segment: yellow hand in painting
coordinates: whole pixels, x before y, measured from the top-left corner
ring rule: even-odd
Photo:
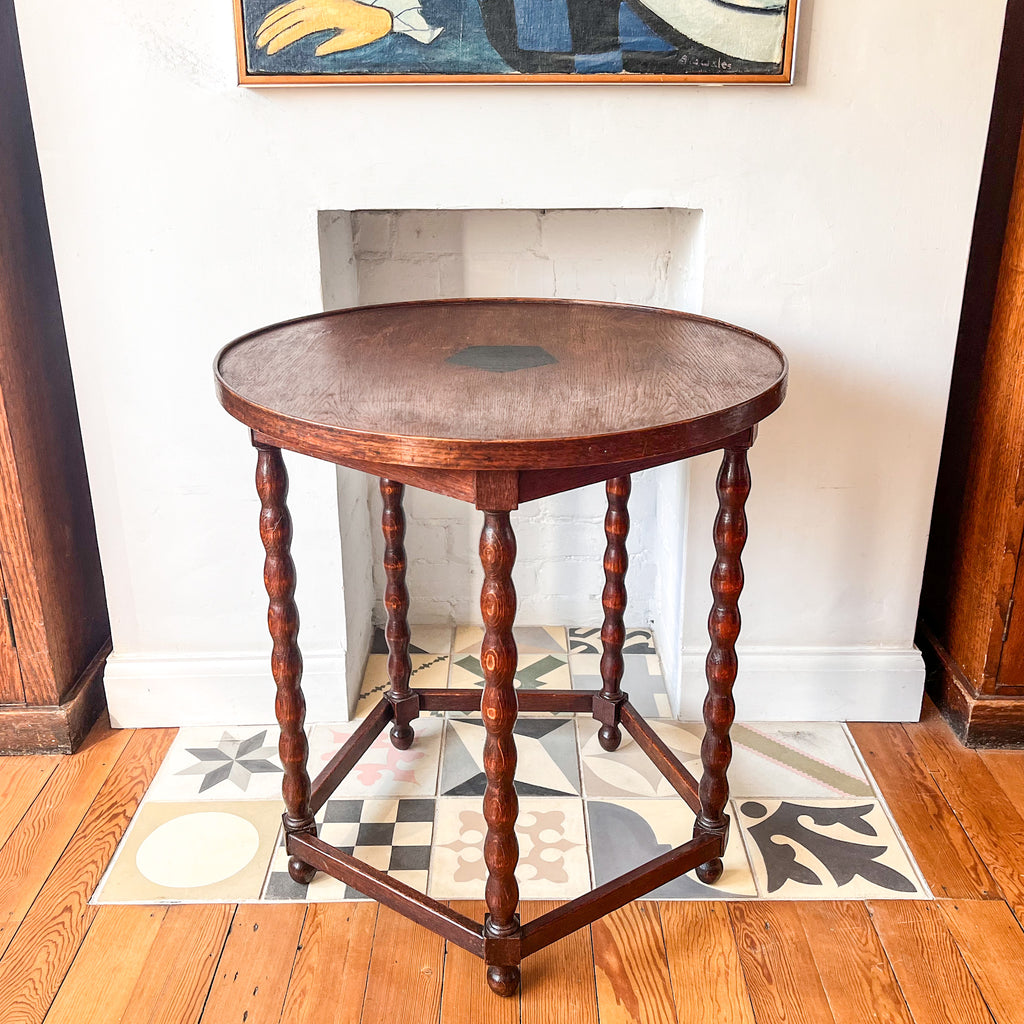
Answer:
[[[385,9],[351,0],[293,0],[273,9],[264,20],[257,33],[256,43],[271,55],[302,38],[316,32],[334,29],[337,33],[315,49],[317,56],[353,49],[368,44],[388,34],[392,28],[392,15]]]

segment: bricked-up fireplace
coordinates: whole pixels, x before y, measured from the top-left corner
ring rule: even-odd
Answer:
[[[514,296],[584,298],[645,304],[700,312],[702,290],[703,222],[700,210],[652,209],[475,210],[391,210],[321,211],[319,226],[324,308],[441,297]],[[597,624],[601,614],[604,491],[601,484],[524,505],[514,516],[519,550],[515,575],[519,596],[518,622],[525,624]],[[678,670],[674,653],[679,648],[686,464],[678,464],[638,475],[631,502],[629,624],[653,623],[664,641],[669,678]],[[407,492],[410,617],[413,622],[478,622],[481,573],[476,556],[480,513],[454,499],[411,488]],[[380,498],[374,482],[355,472],[338,469],[338,485],[350,658],[368,649],[367,622],[383,622],[380,515]]]

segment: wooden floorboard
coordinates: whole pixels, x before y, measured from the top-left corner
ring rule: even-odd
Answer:
[[[222,953],[236,907],[230,903],[169,906],[156,939],[132,990],[121,1020],[122,1024],[196,1024],[200,1020],[216,969]]]
[[[276,1024],[280,1021],[307,908],[304,904],[240,904],[236,910],[214,974],[214,978],[200,1020],[206,1024]]]
[[[708,1024],[712,1022],[728,1022],[732,1024],[754,1024],[754,1018],[736,945],[727,905],[721,902],[687,902],[660,902],[659,908],[678,1024]]]
[[[1024,818],[998,783],[978,753],[961,746],[935,708],[931,705],[926,707],[920,723],[908,724],[904,727],[997,885],[1003,897],[1019,919],[1024,921]]]
[[[101,785],[98,794],[13,935],[0,960],[0,1006],[4,1006],[3,1024],[37,1024],[42,1020],[91,924],[96,909],[88,903],[136,808],[158,768],[176,730],[143,730],[131,735],[120,757]]]
[[[883,793],[900,829],[914,852],[925,879],[936,896],[970,899],[1000,898],[1000,892],[984,863],[903,726],[897,723],[850,723],[850,730],[868,766]]]
[[[28,755],[2,758],[4,768],[0,774],[0,849],[4,845],[62,759],[62,755]]]
[[[913,1024],[912,1018],[864,903],[856,901],[807,902],[794,905],[802,926],[834,1019],[837,1024]]]
[[[873,901],[869,905],[872,920],[916,1024],[992,1024],[992,1017],[945,924],[942,916],[933,903],[924,901]]]
[[[1024,750],[979,750],[977,754],[1013,804],[1019,814],[1024,815]]]
[[[1008,907],[1003,902],[943,901],[937,903],[956,945],[997,1024],[1024,1024],[1024,993],[1021,988],[1024,977],[1024,932]]]
[[[168,908],[155,906],[105,906],[97,909],[96,919],[85,938],[71,967],[45,1019],[46,1024],[115,1024],[124,1018],[136,982],[147,965]]]
[[[442,938],[382,905],[378,911],[375,935],[369,965],[361,1021],[365,1024],[381,1024],[388,1021],[397,1024],[425,1024],[438,1021],[440,1014],[445,942]]]
[[[310,904],[307,910],[281,1019],[284,1024],[359,1024],[361,1016],[378,909],[376,902]]]
[[[114,731],[104,724],[98,723],[77,755],[62,758],[31,806],[21,819],[0,851],[0,953],[5,951],[44,883],[65,850],[132,734],[130,730]]]
[[[797,904],[761,902],[737,903],[728,906],[747,987],[757,1024],[830,1024],[834,1019],[801,921]]]
[[[636,903],[526,959],[520,997],[500,1000],[486,987],[482,962],[375,903],[184,905],[168,907],[93,906],[88,901],[173,735],[173,730],[115,731],[99,724],[81,753],[72,756],[0,758],[0,1019],[5,1024],[120,1021],[129,1024],[374,1024],[459,1024],[484,1020],[490,1024],[634,1024],[802,1024],[932,1024],[1024,1024],[1019,980],[1024,971],[1024,751],[966,751],[929,706],[921,723],[850,727],[928,882],[940,901],[802,902],[761,901]],[[525,922],[558,904],[527,903],[520,909]],[[452,903],[461,912],[482,920],[483,903]]]
[[[593,923],[591,928],[597,987],[599,1018],[602,1024],[677,1024],[666,950],[657,904],[650,900],[631,904]]]
[[[521,1019],[524,1024],[549,1024],[556,1021],[571,1024],[598,1024],[598,1007],[591,930],[587,926],[530,956],[523,963],[523,982],[521,998]],[[532,901],[521,905],[522,922],[533,920],[560,905],[556,902]]]

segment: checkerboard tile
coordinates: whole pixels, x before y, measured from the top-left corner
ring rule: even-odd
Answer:
[[[329,799],[316,817],[319,837],[328,843],[422,892],[426,892],[436,802],[431,798],[402,798],[386,800]],[[327,901],[366,898],[351,886],[319,872],[307,886],[294,882],[287,871],[288,856],[281,831],[263,892],[263,898],[270,900]]]

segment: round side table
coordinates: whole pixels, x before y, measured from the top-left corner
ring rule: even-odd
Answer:
[[[746,538],[747,456],[759,422],[779,407],[785,395],[788,363],[778,347],[749,331],[697,316],[667,310],[579,301],[512,299],[437,301],[356,308],[298,319],[249,334],[223,348],[215,363],[218,398],[227,411],[248,426],[258,454],[257,475],[279,724],[289,873],[302,883],[325,871],[484,959],[490,988],[504,996],[518,990],[521,959],[691,869],[707,884],[720,878],[729,825],[726,809],[742,570],[740,556]],[[599,738],[604,750],[616,750],[624,727],[697,816],[692,840],[522,926],[518,914],[514,727],[519,710],[588,713],[601,723]],[[308,775],[294,570],[283,448],[379,476],[383,503],[390,689],[312,783]],[[650,728],[621,689],[630,473],[721,449],[715,541],[701,780],[697,781]],[[424,711],[479,711],[485,724],[486,919],[477,923],[319,839],[313,817],[385,726],[398,749],[414,743],[413,721]],[[517,691],[512,571],[517,549],[509,515],[519,504],[599,481],[608,482],[600,690]],[[484,511],[481,539],[484,689],[411,688],[403,496],[406,484],[453,496]]]

